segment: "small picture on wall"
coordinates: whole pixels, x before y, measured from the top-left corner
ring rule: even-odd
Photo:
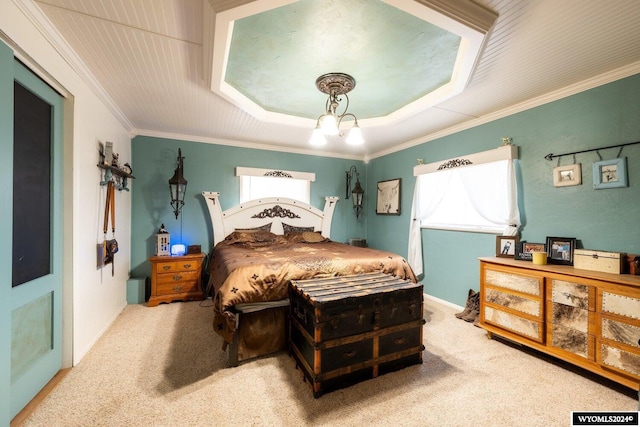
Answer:
[[[496,236],[496,257],[514,258],[516,251],[516,247],[520,239],[516,236]]]
[[[609,160],[605,160],[593,163],[593,169],[594,189],[600,189],[628,187],[626,165],[626,157]]]
[[[575,164],[555,167],[553,170],[554,186],[557,187],[574,186],[582,184],[581,173],[581,163]]]

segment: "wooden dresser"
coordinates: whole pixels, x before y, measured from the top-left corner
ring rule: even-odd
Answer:
[[[293,357],[312,387],[314,397],[368,379],[415,364],[422,363],[423,301],[423,286],[381,273],[369,273],[360,275],[292,281],[290,288],[290,349]]]
[[[201,284],[201,273],[203,260],[205,255],[201,253],[181,256],[153,256],[148,260],[151,264],[151,294],[148,303],[149,308],[155,306],[162,302],[171,302],[177,300],[203,300],[203,295]]]
[[[480,326],[488,331],[489,336],[496,334],[554,356],[637,390],[640,384],[640,276],[605,273],[558,265],[536,265],[527,261],[518,261],[506,258],[489,257],[480,259]]]

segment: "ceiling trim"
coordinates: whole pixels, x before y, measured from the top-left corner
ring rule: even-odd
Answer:
[[[261,150],[281,152],[324,157],[364,161],[363,156],[359,155],[353,155],[342,153],[326,151],[321,151],[309,149],[298,149],[290,147],[285,147],[278,145],[231,140],[174,133],[161,132],[141,129],[136,129],[133,136],[144,136],[184,141],[198,142],[203,143]]]
[[[640,74],[640,61],[603,74],[546,94],[480,117],[465,122],[412,140],[385,150],[380,151],[366,156],[364,160],[367,164],[370,160],[377,158],[413,147],[472,128],[521,112],[570,96],[628,77],[638,74]],[[501,143],[501,141],[496,140],[496,143]]]
[[[127,117],[108,94],[89,69],[67,42],[60,34],[48,18],[36,4],[33,0],[13,0],[17,7],[22,11],[25,16],[48,41],[54,49],[80,78],[123,126],[130,134],[134,127]]]

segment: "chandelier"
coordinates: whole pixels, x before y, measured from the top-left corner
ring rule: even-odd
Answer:
[[[354,119],[354,123],[346,138],[345,143],[352,145],[362,145],[364,141],[361,130],[358,125],[357,117],[351,113],[347,113],[349,105],[349,99],[347,93],[354,89],[356,83],[354,78],[348,74],[340,73],[329,73],[321,76],[316,80],[316,86],[322,92],[328,95],[325,107],[325,113],[319,116],[317,123],[310,140],[311,145],[319,146],[327,144],[327,136],[344,135],[339,131],[339,127],[344,117],[350,116]],[[347,100],[341,113],[338,112],[339,104],[342,100],[342,96]]]

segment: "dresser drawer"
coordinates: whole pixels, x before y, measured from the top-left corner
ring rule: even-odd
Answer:
[[[199,291],[198,287],[199,283],[195,280],[190,281],[185,281],[157,284],[157,296],[166,295],[186,293],[191,293]]]
[[[485,305],[484,310],[482,314],[484,322],[493,324],[539,342],[543,342],[544,340],[543,330],[544,330],[542,321],[536,321],[528,319]]]
[[[517,273],[512,273],[508,271],[500,271],[487,268],[484,272],[484,284],[507,289],[540,297],[543,295],[543,278]]]
[[[179,271],[200,270],[200,261],[196,260],[185,260],[183,261],[171,261],[156,263],[156,272],[157,274]]]
[[[484,302],[496,305],[522,313],[530,315],[541,321],[543,314],[543,307],[542,300],[521,295],[517,295],[510,292],[499,289],[489,287],[485,287],[484,291]]]
[[[607,290],[601,290],[599,293],[599,300],[601,303],[600,312],[627,317],[636,320],[640,320],[640,293],[625,293],[611,292]]]
[[[556,279],[550,281],[551,291],[551,300],[556,303],[591,311],[595,311],[595,294],[594,289],[592,286]]]
[[[632,347],[640,354],[640,322],[628,322],[616,319],[612,319],[607,317],[600,317],[600,336],[605,339]]]
[[[195,281],[199,279],[200,275],[200,271],[178,271],[171,273],[167,273],[157,274],[157,280],[156,282],[159,287],[165,284],[170,284],[178,282]]]
[[[599,340],[597,342],[597,362],[604,367],[614,370],[633,377],[636,379],[640,379],[640,354],[612,344]]]

